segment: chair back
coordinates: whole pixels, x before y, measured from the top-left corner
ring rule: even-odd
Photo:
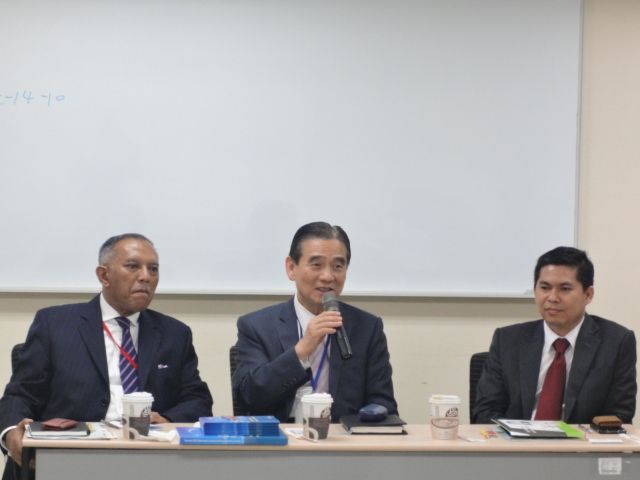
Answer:
[[[485,365],[489,352],[480,352],[472,354],[470,361],[469,380],[470,384],[469,397],[469,405],[470,423],[475,423],[473,417],[473,411],[475,406],[477,391],[477,384]]]
[[[12,373],[15,372],[16,367],[18,362],[20,353],[24,344],[25,343],[20,343],[13,346],[11,353],[11,357]]]
[[[240,403],[236,396],[235,392],[233,388],[233,382],[232,378],[238,364],[238,347],[234,345],[230,347],[229,354],[230,372],[232,385],[231,386],[232,399],[233,411],[234,416],[247,415]]]

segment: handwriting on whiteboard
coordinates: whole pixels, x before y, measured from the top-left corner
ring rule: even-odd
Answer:
[[[59,103],[64,102],[66,98],[64,94],[57,94],[50,92],[37,92],[35,93],[29,90],[18,90],[14,92],[0,92],[0,107],[7,106],[13,106],[39,104],[46,104],[48,107],[52,107]]]

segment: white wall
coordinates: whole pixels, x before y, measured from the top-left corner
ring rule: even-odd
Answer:
[[[640,83],[640,59],[637,54],[640,43],[640,2],[633,0],[586,0],[585,7],[581,197],[579,245],[588,250],[596,266],[596,297],[590,311],[608,317],[640,332],[640,317],[635,299],[640,268],[640,229],[638,225],[640,169],[640,94],[636,88]],[[394,369],[394,378],[401,414],[408,422],[423,422],[426,418],[425,398],[433,392],[457,393],[468,399],[468,358],[472,352],[486,350],[495,327],[534,318],[535,313],[532,302],[519,300],[479,299],[356,299],[352,303],[383,316]],[[162,296],[154,301],[153,307],[180,318],[192,327],[201,363],[201,373],[212,389],[215,400],[215,413],[231,413],[230,385],[227,356],[229,347],[235,340],[235,320],[237,316],[282,299],[269,297]],[[87,300],[89,296],[44,294],[0,294],[0,383],[6,383],[10,373],[10,346],[23,340],[35,310],[48,305]],[[544,224],[533,224],[529,228],[545,228]]]

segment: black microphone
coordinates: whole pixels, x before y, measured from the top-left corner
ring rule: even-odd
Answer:
[[[334,335],[336,343],[342,359],[346,360],[352,357],[352,350],[344,326],[340,326],[336,331],[335,335]],[[337,297],[331,292],[327,292],[323,295],[322,302],[324,311],[339,311],[339,303]]]

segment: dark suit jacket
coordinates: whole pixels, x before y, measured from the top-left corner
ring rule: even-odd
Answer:
[[[636,341],[632,331],[618,324],[596,316],[586,315],[577,339],[565,393],[563,419],[569,423],[589,423],[595,415],[617,415],[626,423],[630,423],[635,413],[636,391]],[[472,414],[472,420],[476,423],[490,423],[493,418],[530,419],[535,405],[535,396],[544,341],[543,319],[497,329],[493,337],[487,362],[478,384],[476,406]]]
[[[287,302],[266,308],[239,318],[237,347],[239,351],[238,365],[232,380],[235,395],[250,414],[271,414],[283,421],[288,421],[297,388],[305,384],[310,379],[311,371],[303,368],[293,348],[299,339],[299,328],[292,298]],[[329,380],[329,390],[333,397],[332,420],[336,423],[342,415],[355,413],[363,406],[372,402],[388,407],[389,413],[397,413],[397,405],[393,395],[392,372],[381,318],[341,302],[340,309],[343,319],[343,324],[352,347],[353,357],[343,361],[339,354],[334,340],[331,345]]]
[[[37,420],[61,417],[87,421],[97,421],[104,418],[110,401],[109,385],[105,343],[98,296],[88,303],[51,307],[38,311],[31,326],[17,366],[0,402],[0,431],[28,417]],[[153,410],[174,422],[194,422],[201,416],[212,415],[212,399],[208,387],[200,378],[190,328],[177,320],[152,310],[144,310],[139,317],[138,359],[140,388],[154,395]]]

